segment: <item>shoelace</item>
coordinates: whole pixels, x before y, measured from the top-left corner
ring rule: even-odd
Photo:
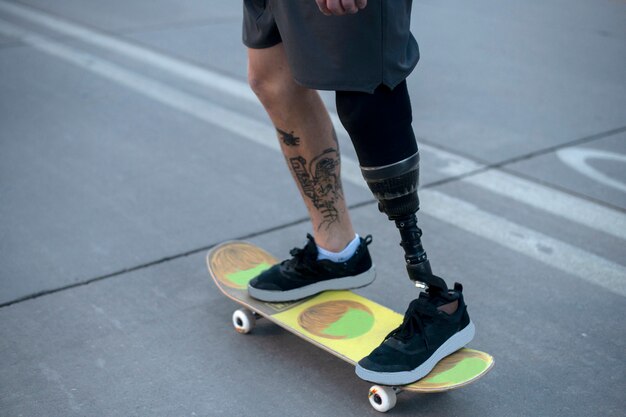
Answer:
[[[310,267],[314,264],[315,256],[313,249],[308,249],[309,245],[315,245],[313,238],[310,234],[307,234],[308,241],[304,248],[294,248],[290,250],[291,259],[286,260],[282,262],[282,265],[289,269],[295,270],[299,272],[313,272],[313,269]]]
[[[389,333],[385,338],[386,340],[392,337],[404,342],[408,341],[414,334],[420,334],[425,342],[426,349],[430,350],[428,338],[424,329],[425,322],[435,315],[436,315],[437,311],[433,305],[427,301],[419,298],[417,301],[411,304],[400,326]]]

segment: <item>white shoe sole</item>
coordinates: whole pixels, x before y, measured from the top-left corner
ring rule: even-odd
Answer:
[[[299,300],[316,294],[324,291],[333,290],[345,290],[358,288],[368,285],[374,281],[376,274],[374,264],[370,269],[358,275],[332,279],[317,282],[307,286],[285,291],[277,291],[258,289],[248,285],[248,292],[250,296],[261,301],[272,302],[283,302]]]
[[[424,377],[432,370],[439,361],[467,345],[473,339],[475,332],[475,326],[471,321],[466,327],[451,337],[434,352],[432,356],[419,366],[411,371],[391,372],[377,372],[366,369],[357,364],[355,371],[360,378],[370,382],[389,386],[406,385],[415,382]]]

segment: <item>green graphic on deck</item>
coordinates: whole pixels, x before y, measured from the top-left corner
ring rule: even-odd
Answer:
[[[350,308],[341,318],[324,329],[323,333],[330,336],[334,336],[344,338],[352,338],[357,337],[366,333],[373,327],[374,321],[374,317],[369,312],[354,308]]]
[[[484,361],[478,358],[465,358],[453,368],[438,374],[431,378],[427,378],[427,382],[435,384],[451,384],[463,382],[482,372],[487,367]]]
[[[270,264],[262,263],[253,268],[235,272],[227,275],[227,279],[232,283],[236,285],[240,288],[246,288],[249,281],[270,267]]]
[[[207,256],[207,264],[211,277],[220,290],[228,297],[253,313],[255,317],[262,316],[288,330],[294,334],[353,365],[373,351],[390,332],[402,323],[403,315],[350,291],[325,291],[309,298],[291,302],[273,303],[260,301],[249,296],[246,290],[249,281],[279,261],[262,249],[247,242],[234,241],[218,245],[210,250]],[[428,376],[412,384],[401,387],[403,391],[436,392],[445,391],[471,383],[486,374],[493,365],[493,358],[486,353],[471,349],[463,348],[441,360]],[[237,331],[244,330],[236,326]]]

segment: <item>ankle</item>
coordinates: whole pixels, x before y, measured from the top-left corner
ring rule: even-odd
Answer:
[[[351,229],[345,231],[336,229],[327,231],[314,233],[314,237],[317,247],[330,252],[340,252],[346,248],[353,240],[357,235],[353,229]]]
[[[326,259],[335,262],[344,262],[352,257],[358,248],[360,244],[360,238],[358,234],[355,234],[353,238],[339,250],[329,250],[324,248],[319,245],[317,246],[318,252],[318,260]]]

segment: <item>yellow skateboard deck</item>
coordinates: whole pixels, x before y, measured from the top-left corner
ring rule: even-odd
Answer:
[[[307,341],[354,365],[380,344],[385,336],[402,322],[403,315],[347,290],[324,292],[303,300],[281,303],[270,303],[257,300],[248,296],[247,285],[250,280],[277,262],[276,258],[255,245],[240,241],[231,241],[216,246],[207,253],[207,264],[209,272],[218,287],[226,296],[248,309],[237,310],[233,316],[233,323],[237,331],[244,333],[251,331],[257,315],[266,318]],[[381,411],[386,411],[375,406],[377,402],[385,402],[385,395],[393,397],[390,401],[395,405],[395,391],[401,390],[426,393],[446,391],[472,383],[488,372],[494,364],[493,357],[483,351],[464,348],[441,360],[428,375],[415,383],[397,388],[393,391],[387,387],[377,386],[372,387],[369,396],[373,406]]]

